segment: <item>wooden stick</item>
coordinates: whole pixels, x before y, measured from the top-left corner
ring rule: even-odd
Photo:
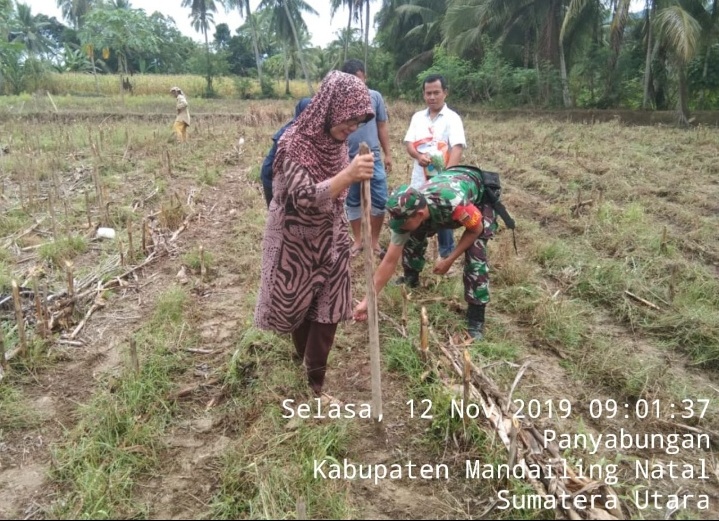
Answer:
[[[471,373],[472,371],[471,362],[471,358],[468,349],[465,348],[463,352],[463,397],[465,405],[469,402],[470,396]]]
[[[73,331],[70,336],[70,340],[74,340],[83,328],[90,317],[95,311],[103,306],[94,302],[81,321],[76,327]]]
[[[52,190],[48,190],[48,209],[50,214],[51,222],[51,228],[54,241],[57,241],[57,234],[56,217],[54,207]]]
[[[100,179],[98,171],[97,166],[93,166],[93,176],[95,187],[97,204],[100,212],[102,212],[102,208],[105,206],[104,201],[104,197],[102,188],[102,184]],[[109,226],[109,222],[103,223],[107,226]]]
[[[57,107],[49,91],[47,91],[47,95],[51,102],[54,108],[56,114],[57,113],[59,112]]]
[[[508,410],[512,403],[512,396],[515,389],[522,377],[528,367],[529,367],[530,363],[529,361],[526,361],[519,370],[514,380],[509,392],[504,406],[503,411],[506,415],[509,411]]]
[[[14,307],[18,331],[19,347],[19,354],[25,354],[27,347],[22,306],[19,293],[19,288],[16,280],[13,279],[11,283],[13,296]]]
[[[676,282],[678,271],[678,266],[675,264],[673,264],[670,269],[670,275],[668,293],[669,291],[669,303],[673,303],[675,297],[676,291]]]
[[[361,183],[362,191],[362,219],[361,226],[364,254],[365,274],[367,289],[368,311],[369,340],[371,373],[372,397],[372,416],[376,422],[380,422],[382,418],[382,397],[378,315],[377,303],[374,282],[374,252],[372,247],[371,226],[371,202],[370,179]],[[363,141],[359,146],[359,154],[363,155],[372,153],[367,144]]]
[[[429,345],[428,341],[429,337],[429,323],[426,308],[422,305],[421,312],[420,339],[420,355],[423,361],[427,363],[429,356]]]
[[[75,293],[74,284],[73,263],[66,259],[65,263],[67,279],[67,284],[68,294],[71,298]]]
[[[37,278],[33,276],[32,283],[36,315],[37,330],[42,340],[47,338],[46,330],[46,326],[45,315],[43,310],[40,296],[38,286]]]
[[[91,229],[92,227],[91,214],[89,198],[89,194],[87,190],[84,191],[85,205],[86,213],[88,224],[88,228]]]
[[[197,348],[186,348],[185,351],[187,352],[199,354],[212,354],[216,352],[216,350],[212,350]]]
[[[403,328],[407,327],[408,320],[408,316],[407,312],[408,308],[408,301],[409,299],[405,283],[401,285],[402,301],[402,310],[401,323]]]
[[[167,169],[168,177],[172,177],[172,166],[170,153],[168,149],[165,150],[165,151],[167,163]]]
[[[19,196],[20,203],[23,210],[26,210],[26,206],[25,201],[23,194],[23,184],[22,182],[18,184]],[[29,200],[28,202],[28,207],[29,205]]]
[[[206,271],[205,260],[204,249],[203,245],[199,246],[200,268],[200,278],[201,282],[204,282]]]
[[[571,209],[573,213],[575,212],[582,207],[593,204],[593,199],[587,199],[589,200],[580,201],[572,205]]]
[[[142,247],[143,255],[147,255],[147,242],[146,238],[147,230],[147,220],[143,218],[142,225]]]
[[[468,404],[470,399],[471,371],[472,371],[471,364],[471,358],[468,349],[464,348],[463,353],[463,412],[462,416],[463,428],[465,432],[465,439],[466,437],[466,413]]]
[[[0,328],[0,379],[2,379],[2,371],[8,368],[8,364],[6,359],[5,348],[5,336],[4,331]]]
[[[138,355],[136,346],[136,342],[134,338],[131,338],[129,342],[130,358],[132,370],[133,370],[135,374],[139,374],[140,370]]]
[[[130,145],[130,139],[127,126],[126,128],[125,126],[125,149],[124,153],[122,157],[123,161],[125,160],[129,151]]]
[[[188,396],[198,389],[204,386],[209,386],[214,385],[220,382],[222,378],[216,377],[206,381],[200,382],[190,386],[184,388],[170,395],[169,399],[174,400]]]
[[[130,262],[132,262],[134,257],[133,247],[132,228],[132,223],[131,219],[127,219],[127,224],[128,244],[129,242],[127,256]]]
[[[661,308],[655,304],[640,297],[632,293],[627,290],[625,290],[625,294],[634,300],[646,306],[656,310],[661,311]]]
[[[577,194],[577,200],[576,204],[572,206],[572,213],[574,216],[578,216],[580,208],[581,208],[581,200],[582,202],[581,195],[581,189],[578,189]]]
[[[10,237],[4,242],[2,247],[7,249],[11,247],[14,242],[35,230],[41,223],[41,221],[37,221],[33,225],[19,233]],[[22,184],[18,185],[21,186]]]

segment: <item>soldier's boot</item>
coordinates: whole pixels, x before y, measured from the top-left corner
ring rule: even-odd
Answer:
[[[485,307],[485,305],[469,304],[467,311],[467,326],[469,335],[475,340],[481,341],[484,337]]]
[[[414,270],[406,269],[404,271],[404,276],[398,277],[395,281],[395,285],[401,285],[403,284],[410,288],[417,288],[419,285],[419,272]]]

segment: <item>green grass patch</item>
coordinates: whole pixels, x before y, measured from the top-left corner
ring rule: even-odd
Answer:
[[[78,255],[87,251],[87,242],[82,236],[68,236],[49,243],[43,244],[38,250],[38,255],[42,260],[52,262],[57,268],[64,269],[64,262],[74,259]]]
[[[293,427],[288,429],[288,419],[282,417],[286,412],[281,406],[283,399],[293,399],[298,403],[309,402],[311,394],[305,380],[304,370],[292,361],[290,355],[293,349],[284,338],[249,327],[239,341],[226,373],[225,384],[229,386],[232,398],[226,407],[226,413],[236,427],[236,443],[222,458],[220,473],[219,488],[211,504],[210,517],[222,519],[256,518],[271,519],[283,519],[296,510],[298,499],[305,503],[308,515],[314,518],[348,519],[354,515],[347,496],[348,485],[344,482],[313,477],[314,461],[328,460],[333,462],[346,456],[350,438],[350,421],[332,421],[301,420]]]
[[[200,182],[209,186],[215,186],[218,182],[220,178],[221,174],[218,168],[206,168],[200,173],[199,178]]]
[[[183,255],[181,259],[183,264],[189,268],[194,272],[199,273],[204,262],[205,269],[208,271],[214,267],[215,261],[213,254],[209,251],[203,250],[202,255],[198,246]]]
[[[0,259],[0,292],[7,293],[11,291],[13,275],[11,267],[7,261],[3,259]]]
[[[288,421],[281,418],[276,405],[269,405],[249,431],[244,433],[236,447],[225,455],[221,464],[220,487],[211,505],[210,517],[214,519],[286,519],[289,513],[296,512],[298,500],[305,502],[308,515],[315,519],[350,519],[356,514],[349,505],[347,484],[339,480],[314,478],[314,461],[336,462],[345,456],[349,437],[346,422],[333,421],[323,424],[306,423],[291,431],[283,431],[283,425]]]
[[[21,391],[13,387],[15,382],[6,375],[7,380],[0,385],[0,441],[2,441],[5,435],[9,432],[24,429],[31,428],[38,425],[41,419],[40,415],[31,407],[23,396]]]
[[[62,497],[55,503],[51,511],[52,517],[86,519],[104,519],[138,517],[146,517],[150,506],[135,503],[132,493],[140,478],[148,475],[159,463],[163,446],[162,437],[173,416],[174,406],[168,398],[175,374],[184,371],[184,365],[176,350],[179,333],[182,326],[186,296],[180,289],[172,288],[159,297],[152,319],[135,334],[140,360],[140,371],[136,374],[129,370],[95,394],[89,402],[81,406],[79,424],[69,433],[66,441],[54,448],[52,475],[63,487]]]

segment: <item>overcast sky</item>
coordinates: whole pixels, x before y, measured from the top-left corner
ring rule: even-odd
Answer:
[[[320,15],[308,15],[304,17],[312,37],[313,45],[324,47],[330,42],[336,39],[335,32],[346,26],[348,13],[345,8],[340,8],[332,21],[330,17],[329,0],[306,0]],[[199,42],[204,42],[203,36],[192,29],[189,19],[189,8],[181,8],[182,0],[130,0],[131,7],[135,8],[144,9],[147,14],[158,11],[173,18],[179,30],[184,34],[191,37]],[[42,13],[62,21],[61,11],[57,6],[56,0],[19,0],[31,6],[33,15]],[[232,34],[238,27],[244,23],[237,12],[226,13],[220,6],[214,17],[215,24],[227,23]],[[371,5],[373,18],[381,2],[374,1]],[[253,11],[259,3],[259,0],[251,0],[250,4]],[[370,40],[375,32],[370,30]],[[215,32],[211,30],[210,36]]]
[[[329,0],[306,0],[320,15],[305,15],[305,19],[312,37],[313,45],[324,47],[330,42],[336,39],[335,32],[346,26],[348,13],[344,7],[340,8],[333,19],[330,18]],[[145,10],[147,14],[158,11],[173,18],[179,30],[184,34],[200,42],[204,42],[202,35],[192,29],[189,19],[189,9],[181,7],[182,0],[131,0],[131,7]],[[62,20],[61,12],[57,7],[56,0],[19,0],[31,6],[33,14],[43,13],[49,16],[55,16],[58,20]],[[237,12],[226,13],[220,8],[214,19],[216,24],[227,23],[232,34],[244,22]],[[637,11],[644,8],[645,0],[632,0],[631,5],[632,11]],[[372,19],[382,2],[375,1],[370,4],[372,10],[371,15]],[[252,10],[256,8],[260,0],[250,0]],[[370,40],[374,35],[374,28],[370,28]]]

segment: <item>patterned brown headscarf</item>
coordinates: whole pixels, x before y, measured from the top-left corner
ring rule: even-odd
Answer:
[[[349,164],[347,143],[337,141],[330,135],[330,128],[348,120],[359,118],[367,122],[375,116],[367,88],[361,80],[355,76],[337,71],[331,71],[324,79],[319,89],[308,106],[284,134],[279,142],[276,157],[274,162],[275,168],[281,168],[287,158],[307,168],[310,176],[315,182],[321,182],[331,178]]]

